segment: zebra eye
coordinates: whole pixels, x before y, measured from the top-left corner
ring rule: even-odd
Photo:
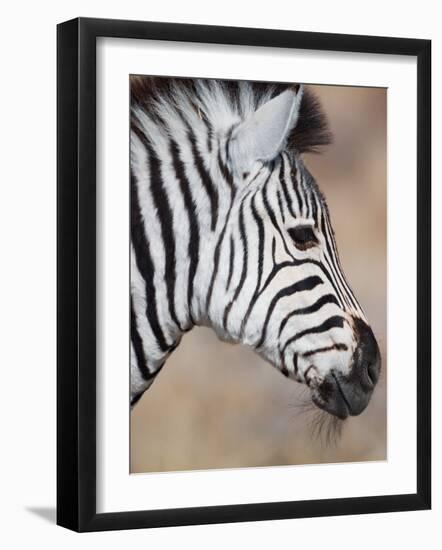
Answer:
[[[313,230],[311,226],[297,226],[299,227],[289,228],[288,232],[291,238],[294,242],[297,247],[303,250],[307,249],[312,247],[318,243],[318,241]]]

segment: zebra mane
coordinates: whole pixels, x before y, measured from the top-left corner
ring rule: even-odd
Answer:
[[[295,85],[296,84],[184,78],[156,77],[131,74],[130,85],[132,111],[136,119],[147,117],[170,134],[174,129],[173,119],[178,116],[185,122],[186,126],[195,129],[199,128],[213,132],[226,130],[244,119],[269,100]],[[307,87],[304,91],[298,120],[287,141],[287,149],[300,153],[319,152],[320,148],[330,143],[332,138],[326,117],[316,96]]]

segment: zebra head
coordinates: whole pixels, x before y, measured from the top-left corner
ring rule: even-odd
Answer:
[[[237,191],[222,236],[223,246],[218,274],[213,283],[210,318],[220,337],[248,344],[286,376],[307,385],[315,405],[340,419],[359,414],[366,408],[379,377],[381,361],[377,342],[363,312],[347,282],[340,262],[326,201],[301,158],[304,146],[302,142],[307,123],[321,125],[321,113],[300,85],[270,98],[227,131],[222,148],[224,161],[233,175]]]

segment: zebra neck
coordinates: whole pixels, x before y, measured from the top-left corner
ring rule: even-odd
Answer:
[[[162,366],[169,355],[178,345],[183,334],[196,325],[212,325],[210,310],[229,219],[235,193],[233,178],[228,169],[223,152],[225,145],[222,138],[212,135],[204,125],[188,130],[188,140],[178,143],[172,138],[158,138],[155,144],[136,128],[131,137],[132,269],[131,279],[134,322],[150,371],[155,371]]]

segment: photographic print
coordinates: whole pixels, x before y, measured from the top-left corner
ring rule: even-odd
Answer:
[[[429,40],[151,22],[77,18],[57,26],[57,524],[79,532],[421,510],[431,508],[431,46]]]
[[[131,331],[130,362],[130,473],[275,466],[386,460],[387,456],[386,418],[386,128],[387,90],[383,88],[161,77],[130,75],[130,323]]]

